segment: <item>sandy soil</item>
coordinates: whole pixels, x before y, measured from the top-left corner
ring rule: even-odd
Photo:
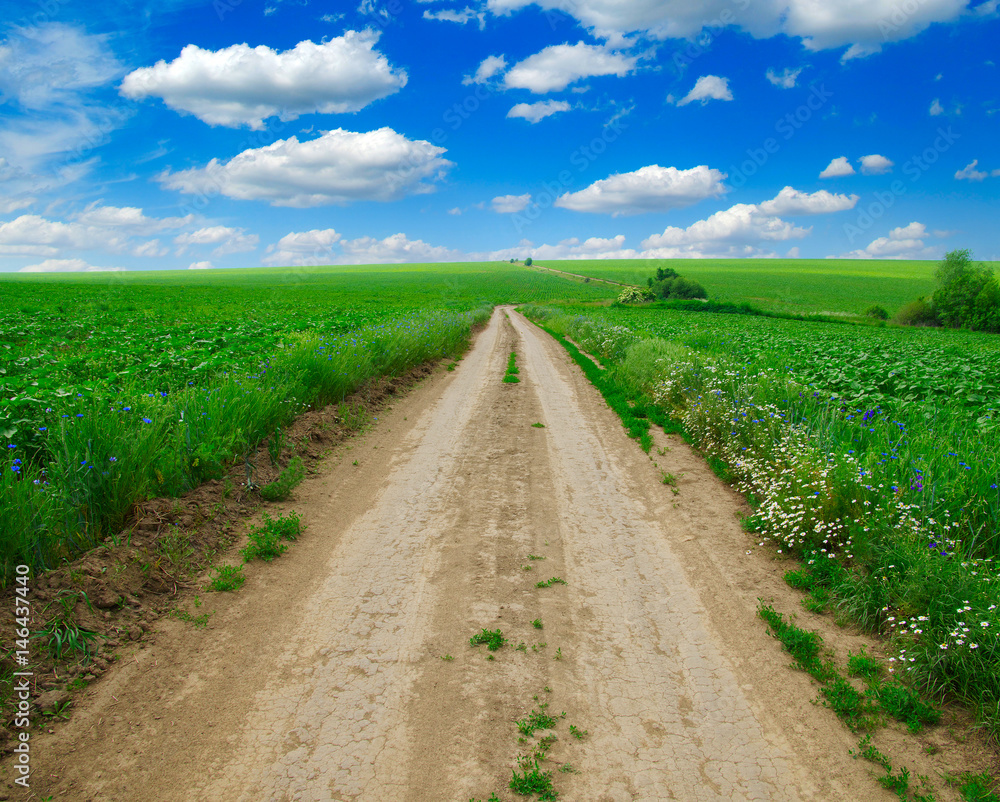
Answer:
[[[770,554],[756,550],[737,522],[741,502],[681,442],[659,438],[670,451],[650,459],[625,434],[616,418],[557,344],[514,312],[500,309],[454,372],[436,372],[301,487],[291,503],[309,529],[279,561],[248,565],[248,582],[237,594],[202,594],[202,611],[214,611],[206,630],[172,619],[162,619],[152,645],[138,647],[88,692],[67,724],[35,739],[33,790],[40,797],[77,800],[347,800],[435,802],[518,798],[507,787],[517,760],[539,742],[521,743],[514,722],[545,703],[558,721],[547,767],[562,800],[892,800],[872,779],[871,765],[848,756],[858,739],[814,700],[816,688],[790,661],[755,614],[758,597],[774,598],[785,613],[798,607]],[[919,740],[888,727],[874,741],[917,774],[964,768],[935,733]],[[818,628],[842,656],[862,641],[801,610],[802,625]],[[510,643],[492,655],[468,639],[483,628],[500,628]],[[517,353],[521,384],[501,383],[510,351]],[[661,468],[680,475],[678,495],[659,482]],[[588,733],[581,740],[571,736],[570,724]],[[535,587],[553,576],[568,583]],[[935,757],[923,751],[930,742],[941,749]]]

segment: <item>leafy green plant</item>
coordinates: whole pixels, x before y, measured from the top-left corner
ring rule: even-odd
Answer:
[[[286,439],[280,425],[268,440],[268,452],[272,466],[277,466],[282,452],[286,444]]]
[[[531,424],[533,428],[546,428],[545,424],[538,422]]]
[[[521,380],[516,376],[519,374],[519,370],[516,365],[516,353],[512,351],[509,357],[506,372],[502,382],[509,383],[517,383]]]
[[[262,514],[262,524],[252,527],[248,533],[249,544],[240,551],[246,563],[256,559],[261,559],[268,562],[284,553],[288,547],[283,541],[296,540],[301,531],[301,522],[296,512],[289,512],[286,516],[279,515],[274,519],[267,513]]]
[[[512,777],[509,786],[515,793],[525,796],[538,795],[539,800],[556,800],[559,793],[553,789],[551,772],[543,771],[538,765],[537,761],[533,761],[530,767],[522,767],[523,771],[519,774],[516,770],[512,770]]]
[[[229,592],[237,590],[243,585],[245,578],[243,571],[243,565],[238,566],[219,566],[215,568],[216,575],[210,581],[209,586],[211,590],[218,592]]]
[[[492,652],[496,651],[503,647],[507,642],[507,640],[500,629],[490,630],[483,628],[480,632],[474,635],[470,638],[470,645],[477,646],[485,644],[488,650]]]
[[[305,467],[301,457],[297,456],[292,458],[288,464],[280,473],[277,479],[261,488],[261,496],[270,501],[277,501],[287,499],[291,492],[303,479],[305,475]]]
[[[543,622],[537,618],[531,621],[532,626],[536,629],[543,629]]]
[[[75,606],[82,600],[92,611],[93,607],[85,592],[63,589],[57,594],[56,598],[43,608],[43,617],[55,606],[55,611],[44,626],[31,637],[44,641],[51,657],[57,661],[76,656],[86,665],[96,654],[98,633],[79,626],[74,617]]]
[[[568,583],[560,577],[551,577],[550,579],[543,581],[539,581],[536,585],[537,588],[547,588],[551,587],[556,584],[567,585]]]
[[[526,736],[532,736],[537,729],[546,730],[554,728],[558,720],[546,712],[547,704],[541,704],[538,709],[533,710],[523,719],[517,721],[516,724],[519,732]]]

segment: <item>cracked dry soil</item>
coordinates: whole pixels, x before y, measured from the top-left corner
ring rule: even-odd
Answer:
[[[517,756],[526,752],[513,722],[544,700],[565,717],[546,767],[570,763],[576,773],[554,772],[554,785],[564,800],[845,800],[892,799],[872,779],[868,765],[847,755],[857,741],[829,711],[811,703],[816,691],[755,617],[757,596],[791,597],[766,557],[748,554],[737,516],[741,502],[678,442],[671,453],[684,474],[677,497],[659,482],[659,473],[556,343],[512,310],[499,309],[455,372],[437,371],[299,488],[292,504],[308,529],[274,564],[248,566],[248,582],[237,594],[207,594],[204,609],[216,611],[204,631],[170,618],[159,621],[153,645],[134,648],[77,706],[69,723],[34,739],[33,792],[73,800],[347,800],[433,802],[518,798],[507,788]],[[491,659],[468,639],[483,628],[501,628],[510,642]],[[521,383],[501,383],[510,351],[517,351]],[[589,733],[581,741],[569,736],[570,722]],[[552,576],[568,583],[535,587]]]

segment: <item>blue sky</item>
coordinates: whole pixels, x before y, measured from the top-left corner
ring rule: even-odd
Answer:
[[[978,259],[1000,260],[996,221],[1000,186],[1000,19],[996,0],[706,0],[361,0],[360,4],[291,0],[161,0],[154,3],[4,0],[0,10],[0,271],[57,272],[525,258],[705,258],[777,256],[938,259],[951,248],[971,248]]]

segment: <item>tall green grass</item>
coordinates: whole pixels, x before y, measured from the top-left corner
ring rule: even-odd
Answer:
[[[6,583],[17,564],[29,564],[36,570],[50,567],[121,531],[135,502],[151,495],[175,496],[221,474],[225,466],[242,457],[278,427],[285,426],[305,409],[340,400],[377,376],[398,374],[429,360],[459,354],[466,345],[473,326],[488,319],[489,309],[462,314],[446,313],[410,317],[395,322],[366,327],[339,337],[302,337],[296,345],[273,356],[252,373],[230,373],[199,387],[189,386],[174,392],[150,392],[137,381],[111,397],[79,399],[46,413],[40,433],[41,446],[30,460],[20,457],[16,443],[9,444],[0,466],[0,570]]]

